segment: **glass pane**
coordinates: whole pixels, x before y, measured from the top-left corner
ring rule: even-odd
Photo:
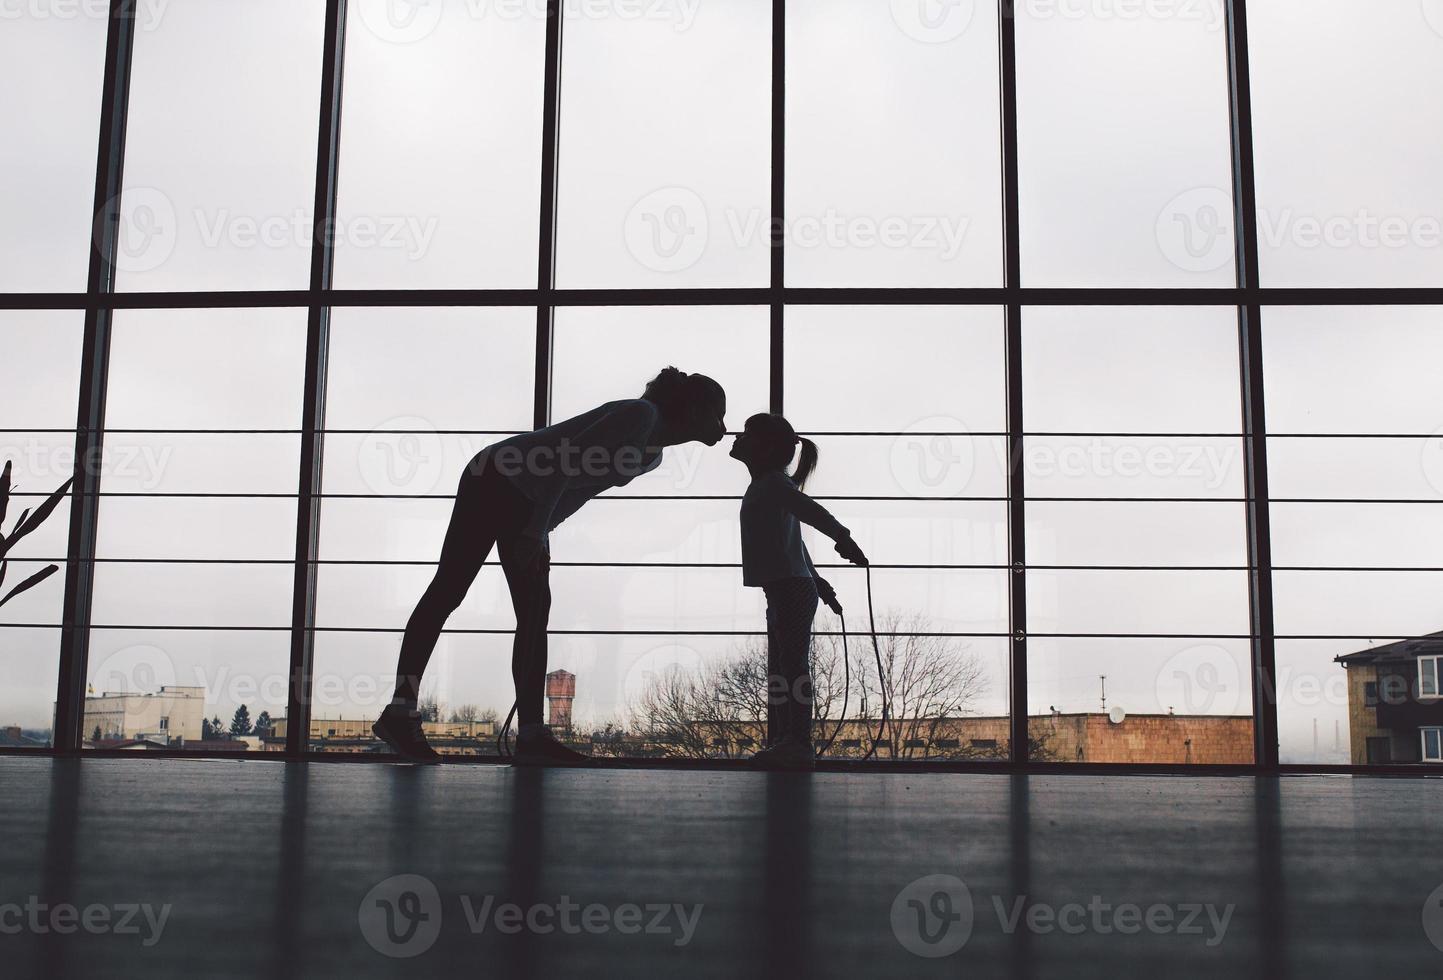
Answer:
[[[340,288],[520,288],[536,286],[545,26],[545,4],[502,5],[486,17],[472,0],[449,0],[417,6],[410,18],[391,0],[358,0],[348,9],[339,182],[336,282]]]
[[[1443,507],[1435,504],[1347,504],[1315,503],[1295,504],[1274,502],[1270,508],[1273,557],[1275,566],[1367,567],[1376,568],[1438,568],[1443,554]]]
[[[75,426],[84,322],[84,314],[77,311],[8,311],[0,315],[0,348],[5,356],[0,362],[0,426],[8,429],[33,428],[69,428]]]
[[[535,312],[532,308],[337,309],[333,315],[328,367],[326,463],[323,478],[326,493],[452,495],[464,466],[482,448],[517,430],[530,428],[533,417],[535,365]]]
[[[1018,124],[1022,273],[1026,284],[1036,286],[1229,286],[1234,285],[1229,100],[1224,20],[1220,1],[1198,3],[1138,4],[1025,4],[1017,6]]]
[[[283,309],[209,309],[185,310],[117,311],[113,332],[106,411],[107,428],[252,430],[256,429],[298,430],[301,418],[301,392],[305,362],[306,311]]]
[[[874,496],[934,500],[945,498],[1006,498],[1007,446],[1005,437],[967,436],[945,431],[913,431],[897,436],[815,436],[820,460],[817,471],[808,484],[808,493],[818,497]]]
[[[1438,385],[1436,366],[1443,361],[1443,331],[1438,330],[1443,307],[1268,307],[1263,318],[1264,365],[1270,433],[1365,434],[1443,434],[1443,386]],[[1362,379],[1388,379],[1386,384],[1362,383]]]
[[[87,747],[110,748],[140,739],[164,747],[256,752],[279,748],[266,726],[286,715],[289,669],[289,631],[97,629],[92,633],[83,729]],[[208,738],[212,726],[222,733]],[[244,707],[244,724],[237,715]]]
[[[96,626],[247,628],[288,629],[291,621],[291,606],[294,575],[290,564],[180,563],[131,563],[107,562],[96,566],[93,613]]]
[[[793,306],[786,309],[785,366],[786,415],[800,432],[1001,433],[1006,427],[1004,330],[1003,311],[998,308],[921,306]],[[920,434],[910,440],[924,445],[930,438]]]
[[[764,307],[587,307],[558,309],[555,314],[552,418],[559,421],[611,400],[639,397],[647,384],[664,366],[674,365],[687,372],[706,374],[718,382],[726,392],[728,429],[738,432],[748,415],[768,410],[769,311]]]
[[[211,629],[288,628],[291,620],[296,488],[306,325],[304,310],[121,311],[115,316],[106,421],[111,430],[156,429],[156,433],[110,432],[118,449],[134,450],[102,475],[97,554],[102,560],[95,572],[94,619],[101,626]]]
[[[57,16],[61,8],[48,4],[16,4],[6,7],[4,32],[0,32],[0,89],[9,94],[0,103],[0,131],[6,134],[0,153],[0,239],[0,291],[83,291],[86,287],[92,235],[94,195],[107,25],[107,4],[76,4],[67,16]],[[64,84],[45,84],[41,79],[65,79]]]
[[[1023,312],[1023,389],[1026,402],[1026,424],[1028,432],[1109,433],[1225,433],[1241,431],[1237,312],[1233,308],[1199,307],[1172,308],[1030,307]]]
[[[1254,758],[1249,645],[1240,639],[1033,638],[1029,643],[1029,730],[1034,758],[1040,761],[1104,763],[1251,764]]]
[[[1024,461],[1027,493],[1032,497],[1240,499],[1244,492],[1244,460],[1240,438],[1174,438],[1142,436],[1028,437],[1025,442]]]
[[[946,14],[936,29],[915,14],[922,5],[877,3],[872,0],[807,0],[787,7],[787,193],[785,209],[787,284],[797,286],[993,286],[1002,284],[1002,245],[998,41],[995,6],[966,4]]]
[[[130,94],[117,282],[123,290],[304,288],[308,286],[325,4],[322,0],[256,0],[240,5],[221,0],[194,0],[167,8],[151,30],[136,31]]]
[[[697,0],[693,3],[650,5],[642,16],[630,0],[599,0],[583,5],[565,4],[565,56],[562,64],[557,229],[557,285],[564,287],[636,287],[765,286],[769,278],[771,4],[765,0]]]
[[[6,683],[0,686],[0,746],[8,748],[47,748],[51,740],[61,638],[59,628],[27,628],[0,626],[0,670],[6,678]]]
[[[1079,502],[1032,501],[1027,506],[1027,560],[1030,565],[1107,565],[1165,567],[1241,567],[1247,565],[1244,505],[1233,502],[1182,503],[1164,502]]]
[[[1431,437],[1349,438],[1269,437],[1269,487],[1274,498],[1310,498],[1425,501],[1443,500],[1443,429]]]
[[[1443,605],[1439,598],[1443,583],[1443,573],[1428,571],[1274,571],[1276,629],[1282,635],[1364,637],[1398,637],[1421,636],[1436,631],[1443,620]],[[1293,564],[1276,555],[1278,564]],[[1344,648],[1336,653],[1352,652]]]
[[[1032,633],[1093,634],[1126,636],[1132,634],[1206,636],[1244,635],[1250,630],[1247,573],[1238,571],[1120,570],[1032,570],[1028,574],[1028,628]]]
[[[1253,6],[1249,18],[1261,274],[1266,286],[1443,286],[1443,216],[1437,208],[1443,192],[1443,103],[1426,93],[1443,90],[1443,15],[1435,1],[1360,4],[1349,0],[1273,0]],[[1366,70],[1339,70],[1339,66],[1356,64],[1365,55]]]
[[[1309,640],[1285,639],[1276,642],[1280,760],[1285,763],[1314,764],[1366,764],[1371,761],[1367,753],[1369,732],[1365,726],[1351,726],[1349,701],[1356,699],[1359,718],[1363,715],[1364,682],[1372,678],[1345,668],[1335,658],[1370,647],[1367,641]],[[1411,751],[1416,753],[1416,737]]]

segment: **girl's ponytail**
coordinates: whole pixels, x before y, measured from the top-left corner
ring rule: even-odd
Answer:
[[[798,437],[800,448],[797,467],[791,477],[799,489],[803,489],[807,480],[814,470],[817,464],[819,455],[817,445],[811,440],[804,437]]]

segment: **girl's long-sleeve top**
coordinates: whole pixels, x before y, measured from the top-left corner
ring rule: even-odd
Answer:
[[[587,412],[537,430],[507,438],[485,450],[497,468],[533,505],[531,518],[521,532],[546,541],[550,531],[596,495],[609,488],[625,485],[637,476],[655,469],[661,461],[661,450],[649,445],[650,436],[658,421],[658,411],[651,402],[641,399],[611,401]]]
[[[802,492],[786,474],[779,470],[757,476],[748,487],[741,504],[741,529],[743,580],[745,586],[762,586],[784,578],[814,576],[815,572],[802,540],[800,524],[806,523],[836,541],[848,537],[850,532],[822,506]]]

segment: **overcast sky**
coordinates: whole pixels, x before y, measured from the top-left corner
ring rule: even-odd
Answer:
[[[1132,712],[1248,713],[1248,608],[1235,311],[1220,308],[1030,309],[1023,316],[1026,419],[1028,438],[1027,483],[1028,505],[1030,564],[1151,566],[1147,571],[1032,570],[1028,627],[1034,634],[1105,633],[1107,638],[1033,637],[1028,711],[1098,709],[1101,695]],[[108,493],[268,493],[256,498],[107,496],[101,507],[101,558],[226,559],[230,564],[101,563],[91,672],[98,689],[203,683],[212,714],[284,712],[289,633],[290,602],[304,343],[305,310],[122,311],[116,318],[106,424],[121,429],[237,429],[247,434],[109,433],[103,487]],[[996,9],[970,0],[793,0],[788,4],[787,283],[804,286],[995,286],[1003,277]],[[759,0],[581,0],[568,4],[561,108],[557,281],[564,287],[765,286],[768,277],[770,5]],[[1019,125],[1023,278],[1026,285],[1224,287],[1233,283],[1227,77],[1220,1],[1039,0],[1018,5]],[[544,27],[539,0],[353,1],[347,34],[336,281],[343,288],[535,287]],[[401,627],[430,574],[461,465],[486,442],[531,425],[535,314],[531,309],[338,309],[333,322],[324,491],[321,546],[321,568],[318,621],[317,649],[317,716],[370,716],[387,698]],[[304,288],[307,281],[323,7],[321,0],[141,0],[130,103],[120,289]],[[1250,4],[1262,275],[1268,286],[1443,285],[1443,4],[1434,0],[1255,0]],[[1000,566],[1007,562],[1003,310],[995,308],[793,308],[787,311],[786,414],[823,446],[814,494],[906,498],[828,503],[879,565]],[[1439,309],[1267,309],[1263,336],[1274,496],[1443,501],[1443,412]],[[0,290],[82,291],[85,284],[105,22],[91,10],[43,2],[5,11],[1,35]],[[680,631],[676,636],[554,636],[550,664],[578,673],[578,718],[612,720],[657,669],[729,655],[739,640],[685,632],[761,630],[762,601],[733,568],[560,568],[554,570],[554,629]],[[768,314],[764,307],[562,309],[556,315],[554,417],[638,393],[661,365],[713,374],[728,390],[731,429],[767,405]],[[627,500],[642,495],[740,495],[746,474],[719,448],[669,450],[664,468],[580,512],[554,537],[554,560],[731,564],[739,559],[735,501]],[[0,313],[0,428],[22,490],[43,492],[70,474],[74,425],[82,314]],[[1425,503],[1274,503],[1274,560],[1278,565],[1443,567],[1443,508]],[[1391,637],[1443,629],[1443,572],[1277,572],[1274,577],[1280,635]],[[922,616],[938,631],[998,635],[958,639],[989,678],[976,710],[1007,711],[1007,577],[1004,568],[878,569],[877,607]],[[1346,697],[1334,659],[1369,640],[1280,639],[1282,752],[1288,761],[1347,761]],[[47,728],[54,691],[58,628],[0,628],[0,721]],[[444,636],[426,686],[449,705],[510,706],[508,634]],[[499,571],[486,567],[452,627],[507,630],[513,621]],[[59,624],[59,577],[0,611],[0,623]],[[65,508],[23,546],[10,581],[65,553]],[[831,575],[857,628],[866,605],[861,576],[841,568]],[[1139,639],[1137,633],[1188,633],[1219,639]],[[1322,433],[1415,438],[1287,438]]]

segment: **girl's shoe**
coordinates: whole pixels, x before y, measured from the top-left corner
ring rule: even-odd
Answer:
[[[816,768],[815,751],[810,739],[784,738],[773,746],[761,750],[751,757],[748,764],[751,768],[774,771],[811,771]]]
[[[441,757],[427,742],[423,731],[421,715],[418,711],[407,710],[403,705],[393,705],[386,706],[372,730],[374,735],[385,743],[396,754],[412,761],[424,763],[438,763]]]

